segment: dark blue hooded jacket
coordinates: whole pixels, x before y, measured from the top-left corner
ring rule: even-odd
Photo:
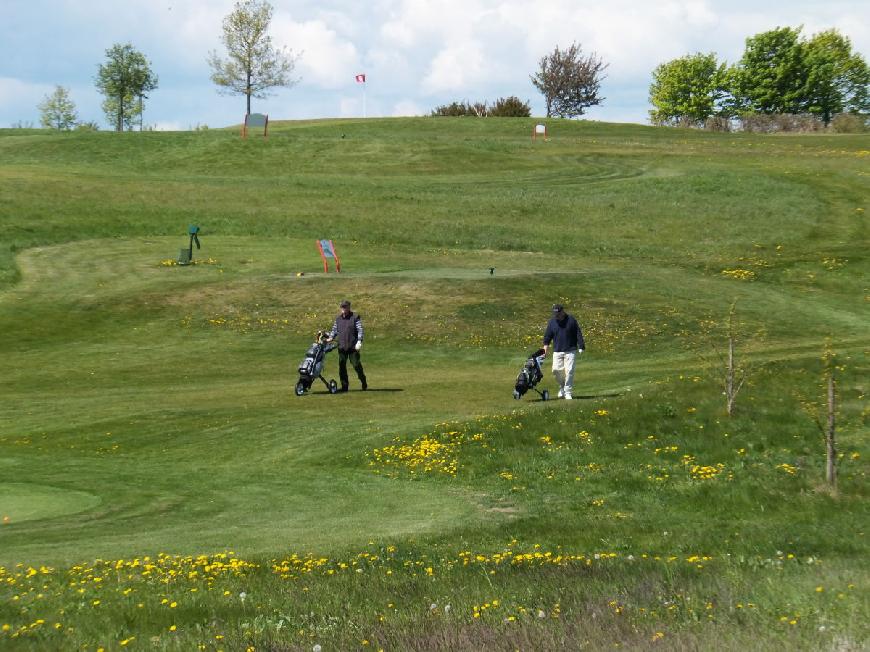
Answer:
[[[554,317],[550,319],[547,325],[544,336],[543,342],[547,347],[552,341],[554,344],[553,350],[556,352],[568,352],[578,349],[585,350],[585,344],[581,329],[576,319],[571,314],[565,314],[564,318],[560,321]]]

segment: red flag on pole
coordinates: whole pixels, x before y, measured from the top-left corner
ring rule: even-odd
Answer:
[[[366,81],[366,75],[364,74],[359,74],[355,76],[355,78],[356,82],[361,83],[365,83]]]

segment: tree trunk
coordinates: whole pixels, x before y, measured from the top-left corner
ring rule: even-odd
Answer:
[[[246,115],[250,115],[251,111],[251,74],[248,70],[246,81],[246,98],[247,100]]]
[[[123,117],[124,111],[123,94],[119,95],[118,111],[116,127],[116,131],[120,132],[123,131]]]
[[[730,317],[729,319],[729,331],[728,352],[726,376],[726,407],[728,417],[732,416],[734,400],[734,341],[733,336],[730,331]]]
[[[828,373],[827,394],[827,422],[825,434],[826,452],[826,481],[832,488],[836,490],[837,483],[836,470],[835,425],[835,383],[832,368]]]

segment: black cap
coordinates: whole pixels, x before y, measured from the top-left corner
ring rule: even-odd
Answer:
[[[552,310],[554,314],[560,312],[564,310],[564,306],[559,303],[557,303],[553,305]]]
[[[340,307],[343,308],[350,308],[351,306],[351,302],[348,300],[343,300],[342,302],[341,300]]]

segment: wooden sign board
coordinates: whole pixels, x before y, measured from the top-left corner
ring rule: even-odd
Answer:
[[[248,134],[249,130],[255,130],[258,134],[260,129],[262,129],[264,138],[267,138],[268,126],[268,115],[256,113],[246,115],[242,131],[242,137],[246,138]]]

